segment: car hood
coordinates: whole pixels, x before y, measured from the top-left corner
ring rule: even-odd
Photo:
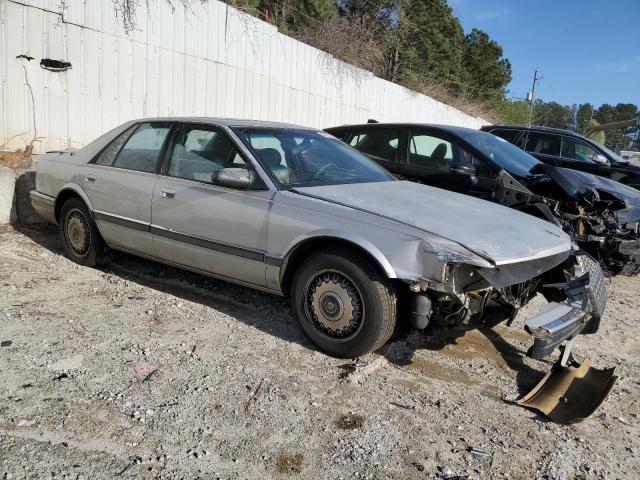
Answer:
[[[628,186],[610,179],[591,174],[586,172],[548,165],[544,165],[545,173],[555,181],[566,193],[574,198],[579,199],[593,189],[605,192],[624,202],[629,206],[640,207],[640,191]]]
[[[350,184],[296,188],[295,192],[369,213],[449,239],[480,255],[491,259],[496,265],[536,259],[558,254],[570,250],[572,246],[570,238],[558,227],[543,220],[485,200],[407,181],[390,181],[385,182]]]

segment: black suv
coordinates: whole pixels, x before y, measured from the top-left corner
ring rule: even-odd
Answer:
[[[587,173],[544,164],[501,138],[482,131],[452,126],[416,124],[390,124],[371,123],[330,128],[324,130],[364,153],[400,178],[470,195],[503,204],[548,220],[563,227],[583,249],[597,258],[613,273],[635,274],[640,272],[640,192],[617,182]]]
[[[506,140],[524,150],[547,164],[588,172],[596,175],[603,176],[640,189],[640,167],[632,164],[604,146],[574,132],[566,130],[535,126],[521,126],[491,125],[481,127],[483,131],[489,132]]]

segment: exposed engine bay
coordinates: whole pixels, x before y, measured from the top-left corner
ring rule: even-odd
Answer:
[[[606,302],[606,290],[602,271],[597,261],[580,251],[573,253],[556,267],[548,270],[537,261],[529,261],[500,268],[512,278],[516,275],[523,275],[526,268],[529,272],[528,278],[518,283],[502,284],[505,280],[491,274],[492,269],[476,268],[461,264],[448,267],[447,283],[440,285],[430,285],[412,284],[411,289],[414,293],[411,315],[412,325],[420,330],[429,327],[463,330],[486,326],[490,327],[505,321],[510,325],[520,309],[530,302],[539,292],[550,302],[539,314],[527,319],[525,327],[535,340],[529,353],[534,359],[548,356],[558,345],[580,333],[596,333]]]
[[[525,319],[525,330],[531,335],[533,342],[526,355],[535,359],[545,359],[559,347],[561,354],[551,370],[529,393],[513,403],[540,411],[559,423],[570,423],[590,416],[604,400],[616,381],[615,368],[601,370],[591,367],[588,360],[579,361],[572,356],[571,349],[574,339],[581,334],[592,334],[597,331],[606,305],[607,294],[602,269],[597,261],[582,251],[572,253],[564,262],[551,269],[536,274],[542,266],[533,261],[516,267],[517,273],[512,272],[507,276],[523,275],[527,268],[531,277],[521,282],[505,286],[493,284],[489,269],[475,268],[465,265],[448,266],[447,283],[439,286],[414,284],[409,285],[413,294],[410,317],[414,328],[425,329],[463,331],[479,327],[491,327],[505,321],[509,327],[519,311],[540,292],[548,302],[537,314]]]

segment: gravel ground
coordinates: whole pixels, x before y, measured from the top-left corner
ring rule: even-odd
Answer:
[[[402,330],[379,352],[360,359],[354,373],[343,367],[346,362],[315,352],[302,334],[285,300],[118,253],[110,267],[101,270],[79,267],[64,257],[54,228],[10,231],[0,234],[0,477],[5,478],[310,478],[457,478],[562,479],[637,478],[640,474],[640,386],[638,322],[640,317],[639,278],[615,278],[611,281],[608,309],[600,332],[580,339],[573,351],[589,357],[596,368],[616,366],[620,378],[610,396],[593,417],[571,426],[556,425],[534,412],[505,402],[527,391],[548,371],[551,362],[538,362],[522,357],[530,343],[522,328],[523,312],[512,326],[445,339]],[[473,447],[488,451],[489,457],[473,456],[468,450]],[[535,311],[541,302],[534,301],[526,310]]]

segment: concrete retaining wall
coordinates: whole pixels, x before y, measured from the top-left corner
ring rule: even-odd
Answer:
[[[29,225],[46,224],[47,222],[38,216],[32,208],[30,198],[30,191],[35,189],[35,169],[23,169],[15,171],[6,167],[0,167],[0,225],[11,223],[20,223]]]
[[[5,167],[0,167],[0,225],[11,223],[16,220],[16,212],[14,200],[16,178],[15,173],[12,169]]]

